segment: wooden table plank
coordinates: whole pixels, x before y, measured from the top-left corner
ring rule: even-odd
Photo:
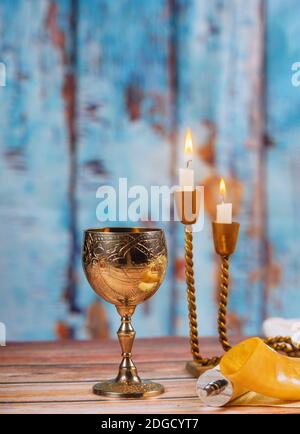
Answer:
[[[94,395],[92,391],[93,382],[72,382],[67,383],[31,383],[4,385],[0,385],[0,403],[11,403],[20,402],[24,403],[43,402],[52,402],[93,401],[106,402],[108,398]],[[186,379],[164,379],[160,382],[165,386],[165,393],[155,399],[164,399],[182,397],[196,397],[195,389],[196,383],[196,379],[192,378]]]
[[[0,384],[10,384],[27,383],[58,382],[100,381],[115,376],[118,368],[118,363],[111,363],[103,364],[99,364],[73,365],[75,364],[65,365],[48,365],[10,366],[0,367]],[[138,362],[139,375],[143,378],[159,379],[164,378],[189,378],[189,375],[185,369],[185,361],[182,360],[167,362],[151,362],[151,365],[147,362]]]
[[[98,413],[132,413],[161,413],[190,413],[194,414],[209,413],[229,414],[234,413],[276,413],[281,414],[300,413],[300,409],[271,407],[228,407],[221,409],[204,408],[196,396],[195,389],[196,380],[185,371],[185,362],[191,359],[188,338],[156,338],[137,340],[135,347],[135,358],[141,377],[155,379],[165,385],[166,393],[155,399],[146,400],[113,400],[92,394],[92,385],[97,381],[115,376],[120,358],[120,351],[118,342],[111,340],[82,342],[72,341],[60,342],[14,343],[0,349],[0,413]],[[208,355],[220,354],[220,348],[216,339],[202,339],[203,354]]]
[[[9,343],[7,346],[0,349],[0,367],[4,365],[41,365],[48,364],[52,365],[79,364],[116,363],[120,358],[120,350],[119,343],[115,340],[100,340],[96,341],[70,341],[50,342],[20,343]],[[184,360],[191,360],[188,339],[183,337],[162,338],[146,339],[136,339],[133,350],[134,361],[141,362]],[[203,354],[209,356],[222,354],[222,350],[216,339],[212,338],[202,338],[201,343],[203,350]],[[238,342],[240,338],[232,338],[231,342]]]
[[[170,413],[177,414],[238,414],[288,414],[292,413],[296,414],[300,414],[300,409],[279,408],[267,407],[228,407],[217,409],[210,408],[202,406],[198,398],[177,398],[176,399],[160,400],[155,399],[144,401],[145,400],[135,401],[119,401],[115,402],[111,400],[104,402],[77,402],[57,403],[53,402],[49,403],[35,403],[25,404],[21,403],[9,404],[2,404],[0,407],[0,414],[45,414],[49,413],[54,414],[143,414],[166,414]]]
[[[55,364],[55,365],[72,363],[77,364],[104,363],[115,363],[119,361],[120,357],[120,348],[118,342],[115,340],[104,341],[99,339],[99,341],[53,342],[45,343],[13,344],[9,344],[1,350],[1,365],[16,365]],[[189,352],[189,348],[184,338],[175,338],[174,342],[169,339],[162,338],[161,344],[159,346],[150,339],[137,339],[134,346],[134,359],[137,361],[143,361],[148,362],[160,360],[172,360],[177,359],[190,358]]]

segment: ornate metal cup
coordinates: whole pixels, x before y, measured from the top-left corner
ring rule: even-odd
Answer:
[[[93,388],[95,394],[120,398],[134,398],[155,396],[161,394],[164,390],[163,385],[140,379],[131,357],[131,351],[135,335],[135,332],[131,324],[131,318],[137,305],[148,299],[157,291],[163,280],[167,266],[167,249],[163,231],[159,229],[127,228],[104,228],[102,229],[89,229],[84,232],[83,253],[83,267],[87,278],[91,286],[96,293],[107,301],[115,305],[117,310],[121,317],[121,325],[118,331],[118,336],[123,358],[119,368],[119,373],[115,379],[96,384]]]

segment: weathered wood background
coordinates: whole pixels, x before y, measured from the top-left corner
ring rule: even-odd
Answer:
[[[119,321],[113,307],[96,300],[83,276],[80,261],[82,228],[96,226],[96,189],[103,184],[116,185],[119,177],[127,177],[129,185],[173,184],[176,179],[186,126],[192,128],[197,157],[197,181],[206,187],[206,221],[204,230],[196,236],[195,257],[201,330],[205,334],[215,334],[215,316],[217,301],[217,261],[214,255],[209,220],[214,217],[219,177],[227,178],[229,196],[235,204],[235,213],[242,226],[238,249],[234,257],[230,309],[230,328],[233,333],[259,333],[262,320],[268,315],[300,316],[300,268],[299,249],[300,227],[299,151],[300,135],[300,90],[291,85],[291,65],[299,60],[300,8],[298,0],[227,0],[88,0],[0,0],[0,59],[7,67],[7,86],[0,88],[0,320],[6,324],[8,340],[97,337],[113,334]],[[170,264],[168,276],[158,294],[146,304],[138,308],[134,320],[139,336],[150,336],[187,333],[187,314],[185,298],[182,226],[164,223],[170,249]]]

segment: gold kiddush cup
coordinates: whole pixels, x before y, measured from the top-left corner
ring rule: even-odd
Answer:
[[[164,392],[164,387],[160,384],[145,380],[141,380],[134,365],[131,352],[135,336],[135,332],[131,324],[131,318],[137,305],[151,297],[159,288],[164,278],[167,267],[167,248],[164,234],[161,229],[135,228],[104,228],[102,229],[89,229],[84,232],[83,249],[83,266],[88,282],[96,293],[107,301],[115,305],[118,312],[121,317],[121,325],[117,333],[122,352],[122,359],[117,377],[114,379],[95,384],[93,390],[94,394],[120,398],[139,398],[156,396]]]

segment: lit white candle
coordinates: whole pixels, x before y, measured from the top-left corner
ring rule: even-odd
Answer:
[[[225,183],[223,179],[221,179],[220,186],[220,191],[222,199],[222,203],[217,205],[217,217],[216,221],[217,223],[230,224],[232,223],[232,203],[226,203],[224,202],[226,193],[226,187]]]
[[[179,171],[179,184],[181,189],[188,190],[194,189],[194,170],[190,168],[191,163],[192,165],[193,150],[193,146],[191,132],[189,128],[186,133],[185,142],[185,156],[186,168],[180,168]]]

